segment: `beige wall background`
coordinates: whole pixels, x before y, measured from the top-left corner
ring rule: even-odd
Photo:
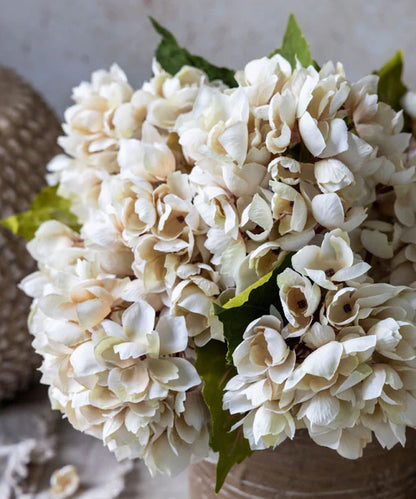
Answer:
[[[321,63],[329,59],[342,61],[350,78],[354,80],[380,66],[398,48],[404,48],[406,61],[405,76],[409,86],[416,87],[416,0],[162,0],[0,0],[0,63],[12,66],[42,92],[51,105],[61,114],[70,101],[71,88],[82,80],[87,79],[93,70],[111,65],[115,61],[126,71],[132,84],[137,87],[149,76],[152,56],[158,40],[146,16],[151,15],[174,32],[181,44],[185,45],[193,52],[201,55],[218,64],[240,69],[248,60],[267,54],[281,42],[288,15],[294,12],[310,44],[313,55]]]

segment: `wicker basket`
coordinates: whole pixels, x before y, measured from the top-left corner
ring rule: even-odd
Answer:
[[[371,499],[375,498],[396,499],[416,498],[416,431],[407,429],[407,444],[405,448],[397,445],[389,451],[382,449],[377,442],[373,442],[366,447],[363,458],[355,460],[349,460],[341,457],[333,450],[316,445],[303,430],[298,433],[293,441],[286,440],[275,451],[269,450],[257,452],[240,464],[233,467],[220,493],[215,496],[215,465],[205,461],[192,466],[189,474],[191,499],[298,498],[320,499],[324,498],[349,499]]]
[[[39,95],[11,69],[0,67],[0,218],[26,210],[34,196],[44,185],[45,165],[58,150],[56,142],[60,129],[57,119]],[[31,347],[31,338],[27,330],[26,323],[30,300],[15,287],[21,279],[34,269],[34,264],[25,248],[25,242],[0,226],[0,401],[11,398],[17,391],[28,386],[33,378],[38,360]]]

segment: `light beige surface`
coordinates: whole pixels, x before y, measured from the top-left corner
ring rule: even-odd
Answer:
[[[250,59],[267,54],[280,44],[289,13],[294,12],[311,46],[313,54],[319,63],[329,59],[343,60],[350,78],[356,79],[377,68],[398,48],[404,48],[406,59],[406,75],[409,85],[416,87],[416,5],[415,0],[159,0],[0,0],[0,62],[14,66],[37,87],[60,113],[69,104],[70,88],[89,75],[95,68],[107,67],[115,60],[126,70],[133,84],[137,85],[150,75],[150,63],[158,38],[152,29],[146,16],[152,15],[174,32],[181,43],[216,63],[238,68]]]

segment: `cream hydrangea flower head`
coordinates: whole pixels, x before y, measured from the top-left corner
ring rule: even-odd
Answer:
[[[364,448],[372,439],[372,431],[383,446],[390,448],[398,442],[405,443],[404,431],[407,425],[415,426],[414,410],[416,395],[410,382],[416,356],[416,331],[414,323],[415,311],[410,307],[414,297],[410,287],[373,283],[365,275],[369,268],[367,264],[362,265],[351,250],[349,237],[339,229],[326,234],[320,246],[305,246],[292,257],[292,265],[300,274],[289,268],[277,275],[277,284],[280,290],[279,297],[287,324],[282,331],[279,319],[264,316],[249,325],[233,355],[237,373],[227,384],[222,404],[233,414],[238,413],[244,415],[234,427],[241,425],[252,449],[275,447],[287,437],[293,438],[296,428],[306,428],[315,443],[334,449],[343,457],[355,459],[361,456]],[[273,347],[274,356],[283,351],[291,358],[290,370],[285,370],[284,376],[272,377],[272,343],[268,336],[281,345]],[[268,324],[272,319],[274,325],[274,332],[267,333],[257,325]],[[328,276],[325,272],[327,265],[334,269],[334,275]]]
[[[350,243],[347,233],[337,229],[326,234],[321,247],[315,246],[308,246],[302,249],[292,259],[294,269],[300,273],[309,277],[315,282],[325,289],[336,289],[336,283],[356,279],[366,272],[371,267],[366,263],[356,259],[350,247]]]
[[[287,337],[300,336],[308,329],[312,322],[313,316],[316,311],[321,299],[321,294],[319,286],[311,283],[309,279],[298,274],[291,269],[287,269],[278,276],[277,281],[280,291],[280,298],[286,318],[289,322],[287,329]]]
[[[244,162],[246,158],[248,137],[247,122],[249,115],[249,107],[247,99],[243,91],[239,90],[229,95],[215,88],[202,86],[196,100],[193,108],[190,113],[179,116],[175,125],[175,130],[178,134],[186,157],[190,160],[196,161],[210,154],[231,159],[240,165]]]
[[[243,340],[235,350],[232,357],[238,373],[225,387],[224,402],[224,408],[229,410],[232,414],[248,412],[247,416],[238,424],[243,424],[244,435],[249,441],[252,448],[258,450],[271,446],[275,446],[289,436],[293,438],[295,425],[292,417],[279,407],[278,399],[284,387],[285,380],[289,377],[293,370],[295,362],[295,354],[287,345],[281,334],[281,320],[272,315],[262,317],[250,323],[243,335]],[[278,426],[280,431],[264,433],[264,428],[277,428]],[[270,419],[270,427],[265,423],[264,418]]]
[[[405,427],[416,427],[416,203],[416,153],[414,96],[411,92],[384,103],[376,74],[351,83],[340,63],[327,62],[320,69],[309,54],[291,54],[289,49],[250,62],[236,73],[212,65],[180,48],[172,35],[154,22],[165,43],[176,44],[167,61],[162,46],[153,62],[153,77],[135,91],[118,65],[95,73],[73,91],[74,105],[65,113],[64,134],[59,140],[64,152],[49,163],[48,181],[79,221],[78,229],[52,218],[39,225],[27,248],[40,267],[20,284],[33,301],[29,324],[36,350],[42,357],[42,382],[48,384],[51,403],[77,428],[101,439],[119,459],[142,457],[152,473],[177,474],[193,462],[206,457],[218,427],[231,436],[240,426],[251,450],[274,447],[303,428],[317,444],[331,448],[346,458],[358,458],[374,435],[385,448],[405,441]],[[211,423],[202,393],[200,380],[218,392]],[[63,209],[55,207],[40,214],[59,218]],[[199,66],[179,65],[172,55],[180,52],[182,62]]]
[[[387,104],[377,102],[377,77],[367,78],[355,84],[349,82],[341,65],[328,63],[319,71],[312,67],[305,68],[300,65],[292,69],[279,54],[270,58],[251,61],[244,70],[236,73],[238,88],[222,90],[201,86],[194,110],[179,117],[175,128],[192,168],[190,179],[195,184],[200,214],[209,226],[206,248],[212,253],[211,262],[222,267],[223,273],[229,275],[239,290],[260,276],[250,255],[256,252],[259,244],[273,242],[279,250],[298,250],[313,237],[313,233],[336,229],[352,232],[368,218],[368,205],[377,199],[376,186],[380,183],[398,190],[405,187],[414,174],[414,167],[406,161],[405,149],[409,141],[409,135],[400,132],[404,122]],[[261,174],[254,189],[250,186],[243,190],[244,184],[229,183],[230,173],[237,170],[239,178],[250,171]],[[230,257],[234,263],[232,273],[226,264]],[[251,275],[247,272],[247,256],[250,262]],[[229,149],[228,140],[239,152]],[[254,67],[259,73],[254,76]]]
[[[95,166],[106,167],[111,171],[114,167],[115,151],[117,147],[117,139],[127,134],[132,134],[138,125],[135,118],[134,110],[129,104],[133,91],[127,80],[126,75],[117,65],[113,65],[109,72],[101,70],[93,73],[91,82],[84,82],[73,90],[73,98],[76,104],[68,109],[65,114],[66,122],[63,127],[66,137],[59,138],[59,143],[68,154],[74,157],[79,157],[87,161],[91,160]]]
[[[93,275],[98,266],[83,266],[79,260],[76,266],[56,271],[51,267],[45,267],[41,276],[28,277],[21,285],[30,294],[36,278],[37,291],[29,324],[35,337],[34,347],[45,358],[42,366],[43,380],[51,386],[50,395],[53,406],[65,412],[73,425],[81,430],[101,438],[118,457],[143,457],[153,471],[175,472],[185,468],[194,455],[203,456],[207,450],[206,418],[199,392],[189,394],[201,381],[192,363],[183,357],[188,345],[188,334],[184,317],[173,317],[164,309],[157,313],[149,303],[140,299],[140,290],[130,278],[118,279],[110,275]],[[166,446],[171,446],[174,454],[183,448],[180,459],[172,469]],[[55,242],[49,247],[61,249]],[[190,414],[183,413],[189,407]],[[44,289],[39,293],[40,284]]]

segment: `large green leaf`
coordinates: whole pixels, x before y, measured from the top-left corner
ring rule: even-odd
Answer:
[[[230,87],[236,87],[237,83],[234,77],[234,71],[224,67],[220,67],[213,65],[200,56],[193,55],[185,48],[180,46],[172,33],[162,26],[154,19],[150,17],[151,22],[155,30],[160,34],[162,38],[156,50],[156,58],[163,68],[172,75],[178,72],[183,66],[188,65],[201,69],[205,72],[210,80],[221,80]]]
[[[203,382],[202,393],[211,415],[211,433],[210,444],[212,449],[220,454],[217,467],[216,492],[219,491],[229,471],[234,464],[241,462],[251,454],[248,441],[244,438],[241,427],[230,433],[231,427],[240,419],[242,415],[232,415],[227,411],[223,411],[222,404],[224,388],[228,380],[237,374],[236,370],[232,362],[232,353],[242,340],[242,336],[248,324],[257,318],[270,312],[270,306],[274,305],[283,315],[277,283],[277,275],[285,269],[291,262],[292,252],[284,258],[280,265],[241,293],[229,301],[222,307],[214,305],[215,312],[223,324],[226,344],[212,340],[205,346],[196,348],[197,358],[196,367]]]
[[[28,211],[14,215],[4,219],[0,220],[0,224],[16,234],[28,240],[33,238],[38,227],[44,222],[51,219],[57,220],[67,225],[73,229],[78,231],[79,227],[76,216],[70,212],[70,201],[61,197],[57,193],[57,186],[50,186],[42,190],[34,199]]]
[[[403,61],[403,54],[402,50],[398,50],[390,60],[386,62],[380,70],[375,72],[379,77],[378,92],[379,100],[380,100],[388,104],[397,111],[401,109],[401,105],[400,103],[403,96],[408,90],[402,81]]]
[[[196,368],[203,382],[202,394],[210,412],[211,427],[210,436],[210,447],[219,454],[216,473],[216,492],[218,493],[222,486],[228,473],[234,464],[239,463],[252,454],[248,441],[243,437],[242,427],[230,432],[232,426],[241,416],[237,415],[233,416],[227,411],[223,410],[222,405],[224,388],[229,379],[236,375],[236,369],[226,364],[226,344],[213,340],[202,347],[196,347],[197,358]]]
[[[304,36],[296,20],[295,16],[291,14],[288,21],[281,48],[275,50],[268,56],[271,57],[276,54],[280,54],[291,63],[292,68],[296,68],[296,57],[302,65],[302,66],[307,67],[313,64],[317,69],[318,67],[316,63],[313,59],[310,52],[309,45]]]
[[[270,312],[270,306],[273,305],[283,316],[283,312],[279,297],[279,290],[277,284],[277,275],[290,265],[291,261],[292,253],[288,254],[280,265],[251,286],[222,306],[214,304],[214,311],[223,325],[224,335],[228,347],[227,356],[227,362],[232,365],[232,355],[236,347],[241,343],[243,334],[248,325],[257,318]]]

